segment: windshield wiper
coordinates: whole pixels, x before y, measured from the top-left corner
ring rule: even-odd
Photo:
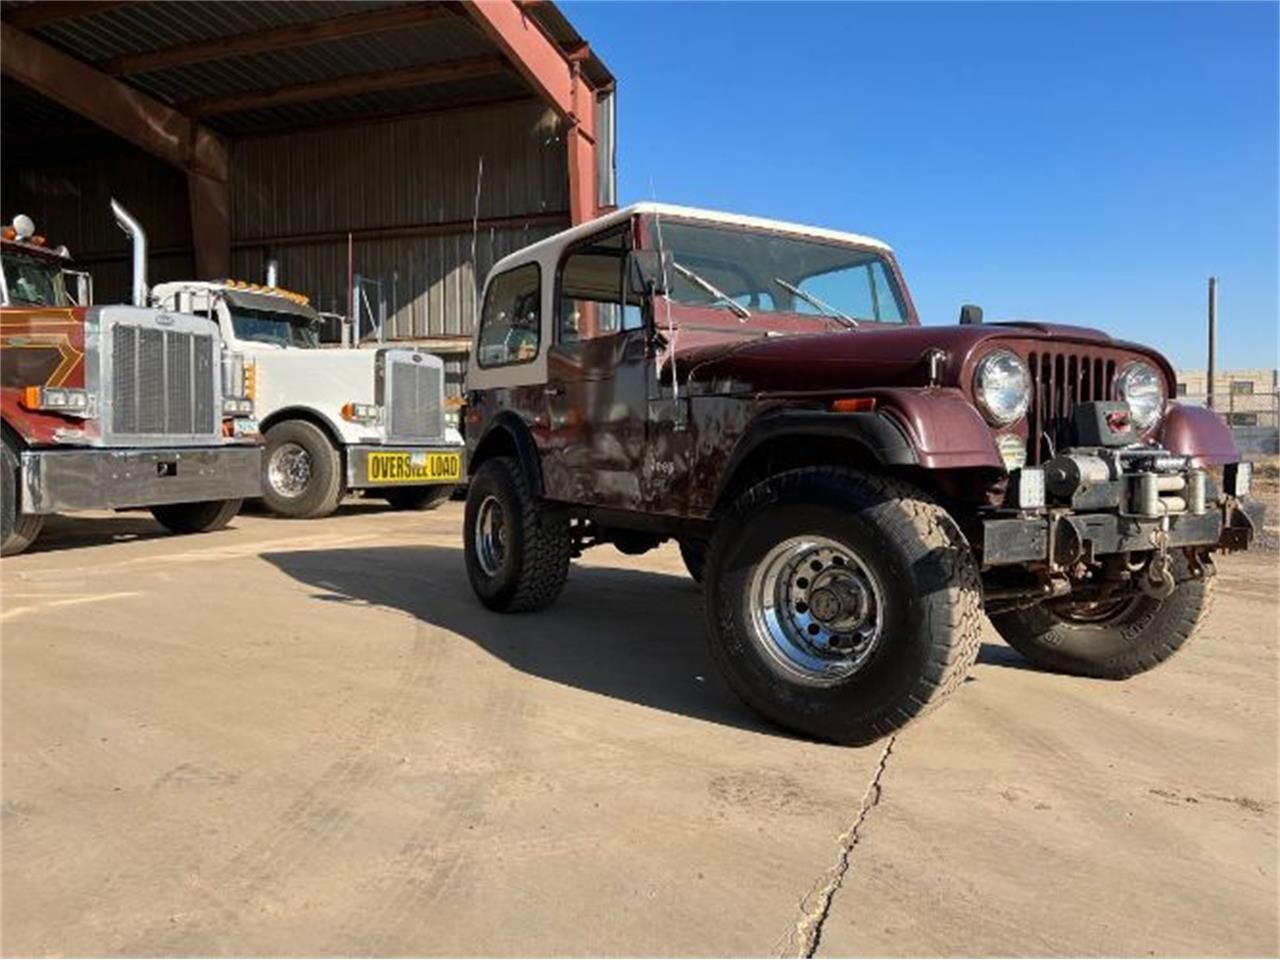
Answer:
[[[747,308],[738,303],[714,285],[691,270],[676,261],[672,260],[671,265],[674,270],[686,279],[729,307],[741,320],[749,319],[752,315]]]
[[[855,319],[817,297],[780,278],[775,278],[775,282],[784,289],[801,298],[829,317],[840,319],[855,329],[859,326]]]

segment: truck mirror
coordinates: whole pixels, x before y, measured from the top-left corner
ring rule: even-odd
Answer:
[[[961,306],[959,321],[960,325],[981,325],[983,321],[983,311],[980,306],[972,304],[966,304]]]
[[[670,275],[672,267],[672,254],[668,251],[659,252],[651,250],[637,250],[631,252],[628,259],[628,274],[630,291],[635,295],[644,296],[662,295],[667,292],[666,278]]]

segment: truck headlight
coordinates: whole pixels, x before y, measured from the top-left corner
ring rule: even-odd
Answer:
[[[1136,360],[1122,368],[1116,378],[1115,385],[1117,396],[1128,404],[1134,424],[1140,431],[1147,431],[1157,424],[1161,416],[1166,398],[1163,377],[1151,364]]]
[[[24,388],[21,402],[23,407],[35,411],[49,411],[69,416],[91,418],[96,415],[94,399],[86,390],[80,388],[29,386]]]
[[[1005,426],[1016,421],[1025,415],[1030,401],[1031,391],[1029,371],[1023,361],[1015,354],[1007,350],[996,350],[986,355],[978,364],[974,376],[974,392],[976,400],[988,421],[997,426]]]
[[[350,402],[343,405],[341,409],[341,417],[350,422],[365,424],[375,424],[380,421],[381,409],[378,405]]]

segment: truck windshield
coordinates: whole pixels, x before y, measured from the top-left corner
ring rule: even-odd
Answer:
[[[319,330],[308,315],[255,309],[229,304],[234,333],[238,339],[275,344],[286,347],[313,348],[319,346]]]
[[[10,303],[40,306],[69,306],[60,265],[37,257],[16,253],[5,252],[2,257],[4,277]]]
[[[784,313],[825,316],[869,322],[904,323],[906,318],[905,300],[885,256],[873,249],[729,226],[697,225],[663,219],[660,226],[662,247],[680,263],[750,313]],[[678,271],[671,281],[671,298],[678,303],[706,306],[726,306],[716,295]]]

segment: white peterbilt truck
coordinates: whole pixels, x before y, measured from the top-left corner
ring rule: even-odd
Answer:
[[[383,498],[397,509],[430,509],[447,499],[463,478],[464,445],[460,434],[447,421],[443,361],[433,354],[409,347],[390,345],[377,348],[320,348],[320,318],[305,296],[278,287],[274,269],[269,267],[265,285],[236,280],[166,282],[153,288],[154,301],[163,308],[206,316],[217,322],[224,342],[248,358],[246,372],[255,415],[267,443],[262,460],[262,497],[268,508],[278,515],[296,518],[318,518],[333,513],[346,491],[358,490]]]

